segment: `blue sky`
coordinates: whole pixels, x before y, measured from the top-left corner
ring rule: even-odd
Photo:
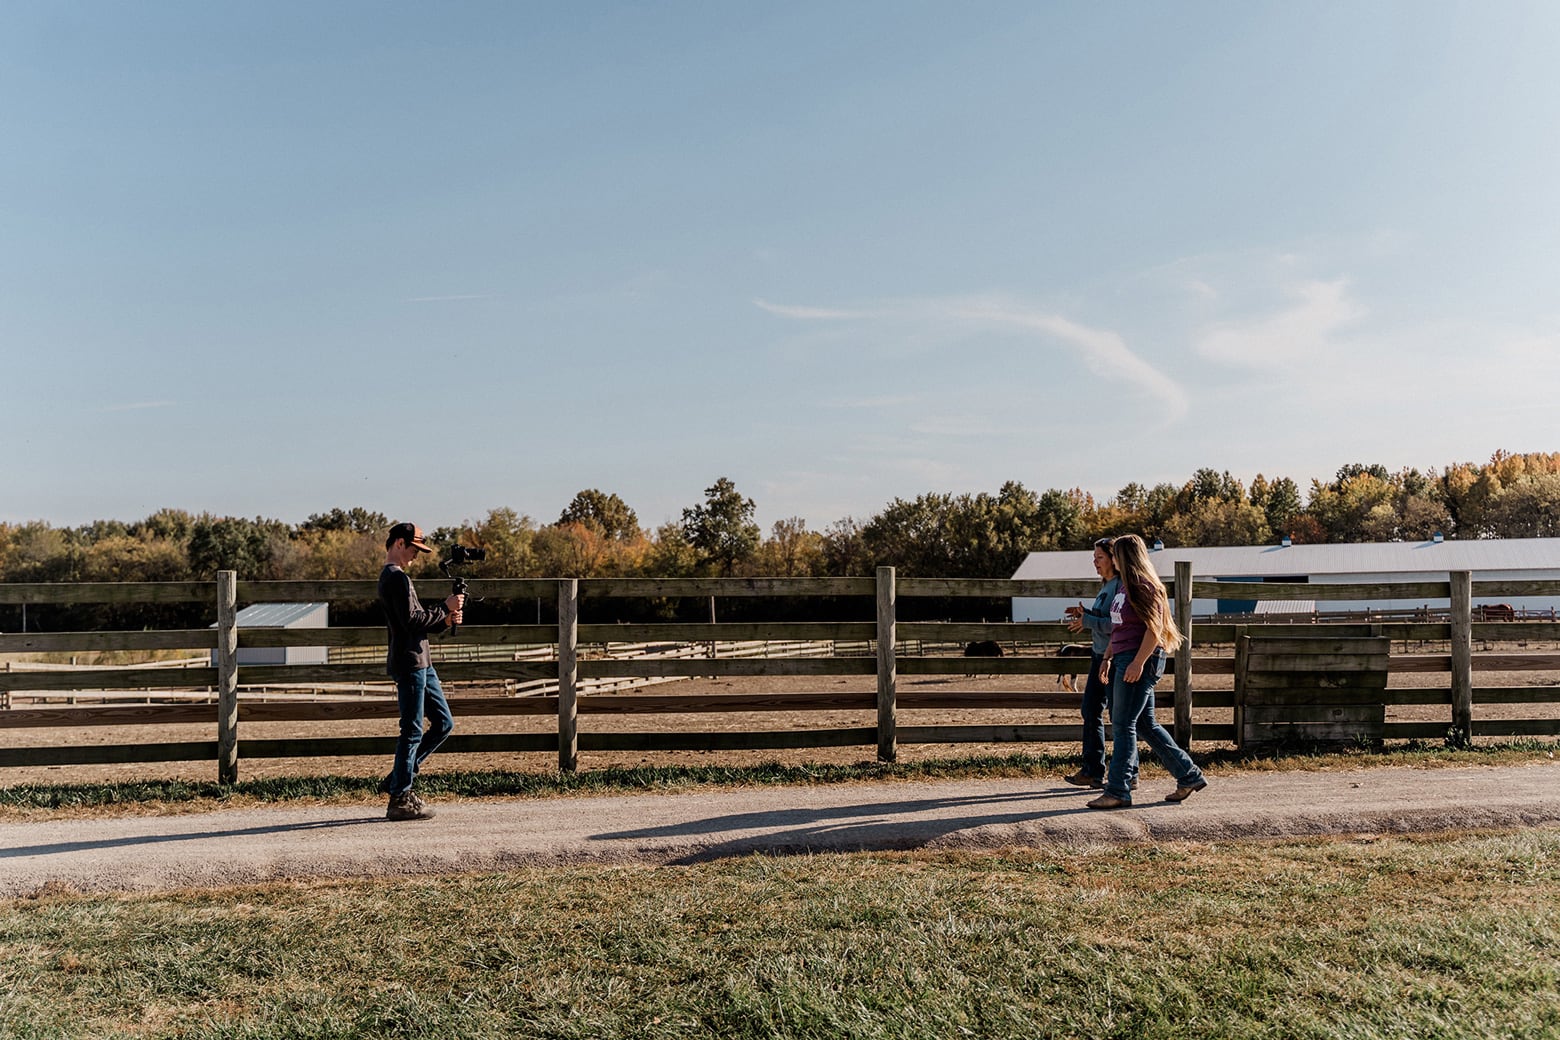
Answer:
[[[1006,480],[1110,495],[1128,482],[1184,481],[1198,467],[1310,480],[1352,461],[1429,468],[1510,451],[1555,451],[1560,380],[1560,84],[1560,5],[1549,3],[287,3],[8,3],[0,9],[0,347],[7,379],[0,521],[138,519],[162,507],[298,521],[334,506],[361,506],[438,527],[507,506],[549,522],[584,487],[619,493],[650,527],[676,518],[722,475],[756,500],[761,523],[799,515],[816,527],[929,491],[994,491]]]

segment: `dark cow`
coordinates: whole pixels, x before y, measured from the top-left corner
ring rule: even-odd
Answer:
[[[964,657],[997,658],[1005,657],[1005,651],[999,643],[993,640],[985,640],[968,643],[964,648],[963,653]]]

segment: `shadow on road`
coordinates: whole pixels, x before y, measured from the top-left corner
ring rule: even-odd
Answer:
[[[786,809],[732,814],[654,827],[603,833],[591,836],[593,842],[682,839],[714,839],[714,843],[667,862],[685,865],[762,852],[766,854],[803,854],[815,851],[905,850],[919,848],[948,835],[984,827],[1032,823],[1081,814],[1096,815],[1084,803],[1094,792],[1065,788],[1043,791],[941,799],[919,799],[806,809]],[[1011,812],[989,811],[1004,806],[1014,806]]]
[[[65,854],[84,851],[184,841],[246,837],[318,830],[384,822],[384,816],[376,816],[341,820],[305,822],[301,823],[216,831],[206,831],[177,834],[151,834],[93,841],[70,842],[0,849],[0,859],[7,859]]]

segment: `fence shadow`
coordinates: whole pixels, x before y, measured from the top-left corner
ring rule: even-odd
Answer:
[[[805,854],[820,851],[906,850],[920,848],[948,835],[977,828],[1031,823],[1089,812],[1084,802],[1098,792],[1063,787],[1029,792],[949,798],[912,799],[815,808],[781,809],[729,814],[665,825],[591,835],[590,841],[656,841],[716,838],[716,842],[668,861],[676,865],[691,865],[761,852],[772,855]],[[1012,812],[992,811],[1012,805]]]

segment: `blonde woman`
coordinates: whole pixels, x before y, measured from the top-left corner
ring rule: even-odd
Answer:
[[[1178,783],[1165,801],[1180,802],[1208,785],[1206,779],[1191,758],[1157,722],[1152,711],[1156,684],[1165,671],[1165,655],[1178,647],[1183,639],[1170,613],[1165,587],[1155,571],[1143,540],[1134,534],[1115,538],[1111,552],[1121,585],[1111,605],[1112,626],[1109,652],[1101,668],[1100,679],[1111,684],[1112,753],[1103,794],[1086,804],[1093,809],[1113,809],[1131,806],[1131,781],[1138,771],[1138,740],[1141,736]]]
[[[1065,608],[1070,631],[1077,633],[1088,631],[1091,636],[1091,660],[1081,705],[1083,723],[1082,764],[1077,771],[1064,777],[1064,782],[1077,786],[1103,788],[1106,772],[1106,734],[1104,714],[1110,699],[1110,685],[1101,676],[1101,668],[1106,659],[1112,626],[1110,608],[1120,587],[1111,550],[1113,539],[1106,537],[1093,542],[1093,565],[1103,584],[1091,607],[1084,607],[1081,602],[1075,607]]]

